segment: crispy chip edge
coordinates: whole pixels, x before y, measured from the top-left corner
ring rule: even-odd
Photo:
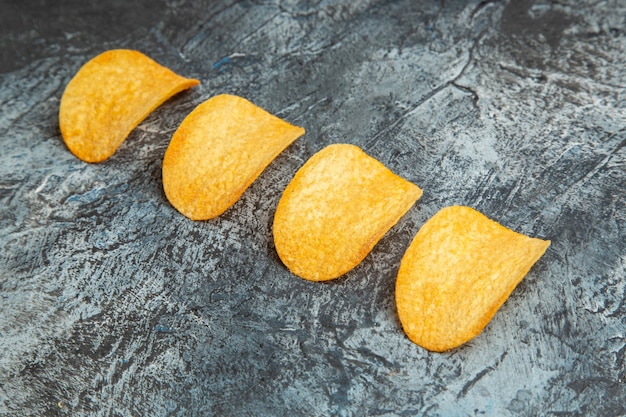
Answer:
[[[282,118],[278,117],[262,107],[255,104],[246,98],[235,95],[227,94],[218,94],[208,99],[201,103],[189,113],[181,123],[172,137],[163,158],[162,171],[162,180],[164,192],[170,204],[182,215],[193,221],[205,221],[214,219],[220,216],[233,206],[276,158],[299,138],[306,134],[306,130],[302,127],[291,123]],[[224,99],[232,99],[245,101],[249,105],[282,123],[291,129],[293,133],[291,138],[272,158],[268,160],[260,170],[249,177],[237,191],[233,197],[225,202],[220,209],[210,212],[206,212],[196,215],[195,211],[181,205],[178,201],[180,197],[174,197],[173,191],[169,184],[171,176],[169,170],[173,169],[171,161],[172,156],[170,151],[173,142],[179,131],[183,131],[190,128],[188,125],[207,106],[215,102]]]
[[[322,282],[334,280],[340,278],[355,268],[366,258],[376,245],[407,213],[423,195],[423,191],[419,186],[404,178],[392,171],[380,161],[366,153],[358,146],[352,144],[340,143],[336,143],[327,146],[314,154],[305,163],[296,173],[284,191],[280,199],[274,216],[274,220],[272,229],[275,249],[284,266],[293,274],[302,279],[313,282]],[[356,149],[359,153],[373,161],[384,171],[403,183],[409,186],[410,190],[406,192],[413,194],[405,210],[399,211],[395,217],[383,225],[379,229],[379,233],[373,235],[369,241],[362,244],[355,262],[351,262],[345,268],[341,268],[339,271],[329,275],[319,276],[315,272],[309,271],[299,267],[291,261],[286,261],[286,257],[281,248],[280,238],[277,240],[276,228],[277,220],[282,218],[282,206],[281,202],[285,199],[290,197],[294,192],[292,184],[296,181],[300,181],[301,177],[306,174],[303,169],[311,169],[309,163],[319,163],[319,160],[325,156],[324,152],[335,147],[345,147]],[[282,237],[283,233],[279,231],[279,236]]]
[[[406,267],[403,262],[406,255],[412,247],[415,241],[419,239],[420,233],[429,222],[441,213],[445,215],[447,211],[460,209],[465,210],[481,217],[481,221],[490,222],[500,228],[521,237],[528,239],[528,242],[533,244],[537,249],[525,268],[521,272],[519,277],[509,290],[502,294],[502,296],[495,301],[490,309],[486,310],[479,322],[469,330],[462,333],[462,336],[456,338],[458,341],[451,343],[422,338],[408,331],[404,323],[406,319],[402,317],[399,306],[398,287],[398,279],[396,280],[395,299],[398,317],[403,331],[409,340],[419,346],[427,350],[439,353],[449,351],[464,345],[482,333],[498,311],[536,263],[540,260],[551,244],[550,240],[531,237],[513,230],[495,221],[479,211],[467,206],[449,206],[441,209],[427,221],[417,233],[409,246],[405,252],[398,271],[398,278]]]
[[[129,49],[112,49],[104,51],[85,62],[73,76],[65,87],[60,102],[58,120],[61,136],[67,148],[74,156],[83,161],[89,163],[97,163],[102,162],[111,157],[128,137],[133,130],[155,110],[175,95],[183,91],[200,84],[199,80],[182,76],[156,61],[140,51]],[[76,145],[75,138],[71,137],[67,132],[69,128],[67,126],[74,121],[67,118],[64,101],[66,94],[73,92],[71,87],[74,81],[79,75],[83,69],[89,66],[98,64],[98,60],[106,59],[111,54],[122,53],[137,54],[151,62],[155,65],[169,72],[178,79],[178,83],[166,93],[161,95],[161,99],[154,103],[146,113],[132,124],[131,129],[124,133],[122,139],[116,147],[110,152],[86,152]]]

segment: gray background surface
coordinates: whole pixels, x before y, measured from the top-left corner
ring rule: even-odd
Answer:
[[[626,210],[624,196],[626,188],[626,1],[316,1],[14,1],[0,0],[0,415],[169,416],[326,415],[355,416],[626,416]],[[394,283],[400,260],[413,235],[438,209],[455,204],[469,205],[518,232],[552,240],[552,245],[481,334],[463,347],[439,355],[412,344],[403,333],[394,308]],[[424,196],[355,269],[339,280],[318,285],[295,278],[280,262],[273,247],[271,225],[277,200],[297,169],[316,151],[337,142],[357,144],[395,172],[424,188]],[[196,105],[219,93],[238,94],[308,131],[280,155],[231,209],[214,221],[192,222],[175,211],[163,195],[160,170],[163,154],[176,127]],[[203,84],[168,101],[145,120],[109,160],[93,166],[77,160],[64,146],[58,128],[58,106],[64,87],[83,63],[102,51],[114,48],[136,48],[182,75],[199,78]]]

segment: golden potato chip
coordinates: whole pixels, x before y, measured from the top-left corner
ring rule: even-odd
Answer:
[[[230,95],[218,95],[201,104],[188,115],[174,134],[164,157],[162,171],[165,194],[172,205],[184,215],[193,220],[207,220],[218,216],[237,201],[243,193],[270,163],[290,144],[306,132],[303,128],[292,125],[260,108],[243,98]]]
[[[324,281],[339,277],[359,264],[388,230],[402,217],[422,194],[421,189],[393,173],[377,160],[369,156],[355,145],[337,144],[327,147],[311,157],[297,173],[283,193],[276,210],[273,229],[276,250],[283,263],[296,275],[311,281]]]
[[[139,52],[130,50],[111,50],[98,55],[83,66],[68,84],[61,99],[59,117],[60,128],[64,141],[71,152],[80,159],[87,162],[101,162],[113,154],[134,128],[158,106],[177,93],[199,84],[198,80],[183,78]]]
[[[417,234],[402,259],[396,283],[396,302],[399,317],[405,332],[411,341],[431,351],[445,351],[456,347],[470,340],[480,333],[517,285],[550,245],[550,241],[531,238],[508,229],[469,207],[455,206],[442,209],[426,223]]]

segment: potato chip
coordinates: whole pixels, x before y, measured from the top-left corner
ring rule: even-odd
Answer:
[[[444,351],[457,347],[478,335],[491,319],[513,290],[550,245],[550,241],[527,237],[506,228],[469,207],[455,206],[442,209],[426,223],[417,234],[402,259],[396,283],[396,302],[399,317],[405,332],[411,341],[431,351]]]
[[[359,264],[388,230],[398,221],[421,196],[422,190],[415,185],[396,175],[375,159],[369,156],[355,145],[337,144],[327,147],[311,157],[297,173],[283,193],[276,210],[273,229],[276,250],[283,263],[296,275],[311,281],[324,281],[339,277]]]
[[[68,84],[61,99],[59,117],[60,128],[64,141],[71,152],[80,159],[87,162],[101,162],[112,155],[135,127],[157,107],[175,94],[199,84],[198,80],[183,78],[139,52],[130,50],[109,50],[97,56],[85,64]]]
[[[270,163],[290,144],[306,132],[303,128],[292,125],[260,108],[243,98],[230,95],[218,95],[201,104],[188,115],[174,134],[164,157],[162,172],[164,189],[169,202],[184,215],[193,220],[205,220],[217,217],[237,201],[243,193]]]

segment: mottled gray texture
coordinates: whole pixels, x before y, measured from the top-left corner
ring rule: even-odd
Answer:
[[[0,138],[0,415],[93,416],[328,416],[626,416],[626,173],[626,3],[622,0],[537,2],[462,1],[320,1],[164,1],[0,2]],[[429,353],[405,338],[395,312],[394,285],[399,262],[414,233],[440,208],[455,204],[469,205],[518,232],[553,240],[551,246],[480,336],[464,346],[444,354]],[[395,172],[424,188],[424,197],[381,241],[359,267],[337,281],[317,285],[292,276],[280,262],[272,245],[271,224],[278,197],[297,169],[320,148],[336,142],[356,143]],[[281,154],[232,208],[215,221],[191,222],[170,207],[161,188],[161,160],[173,131],[194,106],[218,93],[235,93],[308,130],[306,135]],[[64,146],[57,125],[58,106],[65,85],[82,64],[102,50],[121,47],[138,49],[183,75],[200,78],[202,86],[171,99],[145,120],[110,160],[93,166],[79,161]]]

